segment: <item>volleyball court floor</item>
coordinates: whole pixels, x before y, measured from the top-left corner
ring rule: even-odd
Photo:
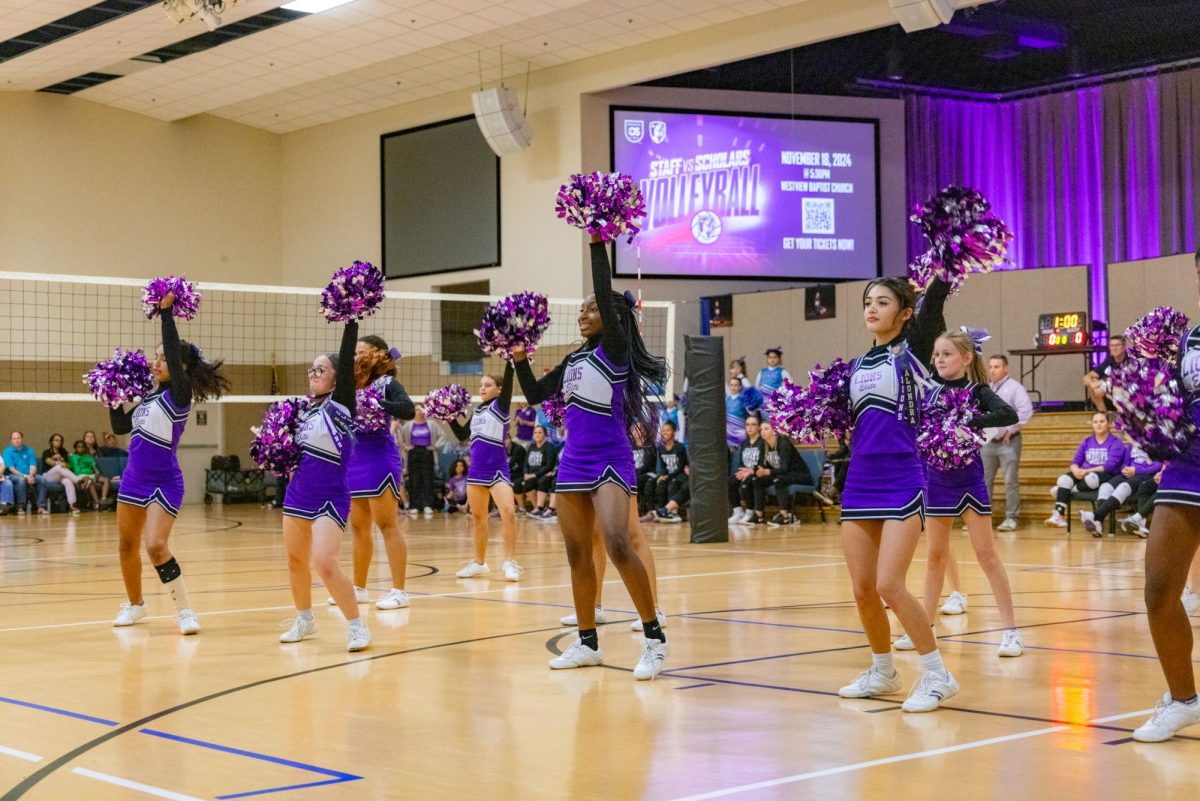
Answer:
[[[686,526],[649,526],[671,647],[667,672],[651,683],[632,680],[640,642],[628,596],[611,569],[604,589],[611,622],[599,630],[606,667],[554,672],[545,663],[575,636],[558,619],[571,610],[568,573],[557,525],[520,520],[522,582],[453,577],[470,550],[466,519],[459,516],[408,521],[410,609],[385,612],[362,606],[375,640],[367,652],[348,654],[342,616],[314,589],[319,636],[295,645],[279,644],[280,622],[292,616],[278,512],[247,506],[186,507],[171,540],[204,629],[197,637],[178,636],[172,606],[147,565],[144,572],[150,618],[128,629],[110,627],[123,595],[116,557],[115,515],[0,520],[0,797],[7,799],[514,799],[894,799],[1184,798],[1200,790],[1200,731],[1157,746],[1132,743],[1130,735],[1165,689],[1142,611],[1142,542],[1123,538],[1098,540],[1030,527],[997,539],[1011,577],[1026,653],[1016,660],[996,657],[1001,627],[988,588],[961,535],[954,539],[971,605],[965,617],[939,617],[940,647],[963,690],[936,713],[907,715],[898,709],[903,697],[845,701],[835,691],[869,664],[834,524],[745,531],[726,544],[690,545]],[[370,586],[374,595],[389,585],[378,538]],[[917,656],[896,655],[906,684],[918,678]],[[918,591],[925,566],[919,550],[908,584]],[[499,566],[498,523],[488,557]]]

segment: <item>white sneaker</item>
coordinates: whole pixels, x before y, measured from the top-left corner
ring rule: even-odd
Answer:
[[[900,651],[910,651],[915,650],[915,645],[910,636],[906,633],[893,643],[893,649]]]
[[[1160,742],[1170,739],[1181,729],[1200,723],[1200,701],[1194,699],[1191,703],[1186,704],[1172,699],[1168,691],[1157,705],[1150,719],[1133,731],[1133,738],[1140,742]]]
[[[603,661],[601,652],[598,648],[594,650],[584,645],[581,640],[576,639],[568,649],[560,655],[548,661],[549,668],[556,670],[569,669],[601,665]]]
[[[524,570],[515,560],[507,560],[502,563],[502,570],[505,580],[512,582],[519,581]]]
[[[407,510],[407,514],[411,517],[416,517],[419,512],[415,507],[411,507]]]
[[[1043,523],[1048,526],[1060,528],[1066,528],[1068,524],[1064,517],[1056,511],[1050,515]]]
[[[726,522],[730,524],[735,525],[745,522],[746,517],[749,510],[744,509],[740,508],[735,509],[730,517]]]
[[[382,610],[391,610],[410,607],[410,598],[407,592],[403,590],[392,588],[375,603],[376,608]]]
[[[1019,632],[1015,629],[1008,629],[1003,632],[1002,640],[997,652],[1000,657],[1017,657],[1022,655],[1023,651],[1023,644]]]
[[[1148,528],[1141,524],[1133,533],[1138,537],[1142,539],[1147,539],[1150,532]]]
[[[866,698],[897,693],[903,688],[898,673],[894,671],[892,676],[888,677],[873,665],[861,673],[849,684],[839,689],[838,695],[843,698]]]
[[[361,651],[367,648],[372,639],[371,633],[365,625],[348,628],[347,641],[347,652],[356,652]]]
[[[317,630],[317,624],[315,618],[307,618],[298,617],[289,621],[284,621],[284,623],[291,623],[290,627],[284,634],[280,635],[279,640],[282,643],[292,643],[300,641],[315,634]]]
[[[968,606],[968,597],[962,592],[955,591],[950,594],[947,601],[942,606],[940,610],[940,614],[951,616],[964,614]]]
[[[1185,586],[1181,598],[1186,614],[1190,616],[1194,614],[1200,607],[1200,596],[1195,593],[1189,588]]]
[[[1012,531],[1017,529],[1019,525],[1018,521],[1013,518],[1007,518],[997,526],[997,531]]]
[[[370,602],[368,589],[356,587],[354,588],[356,603],[361,604],[366,604]],[[327,604],[331,606],[336,606],[337,604],[336,600],[332,597],[327,597]]]
[[[1125,533],[1136,534],[1139,528],[1143,527],[1144,521],[1140,515],[1136,514],[1131,516],[1119,519],[1118,524]]]
[[[644,645],[642,653],[633,671],[634,678],[638,680],[649,680],[660,674],[663,669],[665,658],[669,653],[669,644],[665,641],[646,639]]]
[[[665,628],[667,624],[667,616],[660,610],[656,609],[656,617],[661,628]],[[643,623],[640,619],[636,619],[631,623],[630,628],[633,631],[638,632],[642,632],[644,629]]]
[[[578,618],[576,613],[572,613],[560,618],[560,623],[565,626],[578,626]],[[595,624],[600,625],[607,623],[607,619],[602,607],[597,606],[595,609]]]
[[[425,506],[422,511],[423,516],[427,518],[432,517],[433,511],[431,507]]]
[[[199,633],[201,629],[201,625],[196,616],[190,609],[179,610],[178,617],[179,630],[182,635],[193,635]]]
[[[462,578],[470,578],[488,574],[490,569],[486,562],[481,564],[471,561],[456,573],[457,577]]]
[[[123,602],[117,615],[112,624],[115,627],[121,627],[130,626],[145,617],[146,613],[144,605],[134,605],[128,602]]]
[[[903,711],[915,713],[932,711],[938,707],[942,701],[947,700],[959,692],[959,685],[951,674],[947,671],[944,677],[935,673],[925,672],[901,706]]]
[[[1090,533],[1094,537],[1101,537],[1103,533],[1100,524],[1096,522],[1095,517],[1093,512],[1080,510],[1080,515],[1081,521],[1085,530]]]

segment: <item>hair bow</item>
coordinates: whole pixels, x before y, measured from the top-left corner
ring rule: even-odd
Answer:
[[[623,293],[623,297],[631,308],[637,305],[635,297],[630,290],[625,290]]]
[[[773,347],[769,347],[764,353],[764,355],[768,355],[772,353],[782,356],[783,352],[782,345]]]
[[[983,344],[993,339],[987,329],[977,328],[973,328],[969,326],[963,325],[960,330],[970,336],[974,344],[974,349],[977,354],[983,354]]]
[[[402,354],[397,348],[393,347],[387,352],[392,361],[398,361],[402,358]]]

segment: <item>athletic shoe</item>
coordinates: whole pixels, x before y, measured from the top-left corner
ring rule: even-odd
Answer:
[[[382,610],[391,610],[410,607],[410,598],[407,592],[403,590],[392,588],[375,603],[376,608]]]
[[[955,591],[951,593],[945,604],[943,604],[940,610],[940,614],[951,616],[964,614],[968,606],[968,597],[962,592]]]
[[[736,525],[744,523],[746,517],[749,513],[749,510],[745,509],[739,507],[733,511],[732,516],[726,521],[730,524]]]
[[[888,677],[873,665],[861,673],[849,684],[838,690],[838,695],[843,698],[866,698],[897,693],[903,688],[898,673],[894,671],[892,676]]]
[[[1000,657],[1017,657],[1023,654],[1023,644],[1019,632],[1015,629],[1008,629],[1003,632],[1002,640],[997,652]]]
[[[515,560],[507,560],[502,563],[502,572],[505,580],[512,582],[519,581],[524,570]]]
[[[548,662],[548,666],[552,669],[557,670],[603,665],[602,655],[600,649],[592,649],[583,644],[580,639],[576,639],[566,651]]]
[[[665,641],[661,641],[653,639],[646,639],[644,645],[642,653],[633,671],[634,678],[638,680],[649,680],[660,674],[663,669],[665,657],[669,655],[669,644]]]
[[[914,687],[910,694],[901,707],[903,711],[914,713],[934,711],[942,701],[948,700],[959,692],[959,685],[952,675],[947,671],[943,677],[935,673],[926,672]]]
[[[1148,528],[1142,525],[1134,532],[1134,535],[1142,539],[1147,539],[1150,532]]]
[[[1013,518],[1007,518],[997,526],[997,531],[1013,531],[1017,529],[1019,525],[1018,521]]]
[[[422,511],[423,516],[427,518],[432,517],[433,511],[431,507],[425,506]]]
[[[489,511],[488,515],[489,519],[500,519],[500,514],[498,509],[493,508]]]
[[[916,649],[916,647],[911,638],[907,633],[906,633],[893,643],[893,649],[900,651],[912,651]]]
[[[820,491],[814,490],[812,493],[812,497],[822,504],[828,506],[832,506],[836,504],[826,495]]]
[[[134,605],[128,602],[123,602],[117,615],[112,624],[115,627],[123,627],[132,625],[146,616],[145,605]]]
[[[356,604],[365,604],[370,602],[368,589],[360,588],[356,586],[354,588]],[[337,605],[337,601],[331,596],[327,598],[327,604],[331,606]]]
[[[645,524],[656,522],[658,519],[655,513],[651,512],[647,512],[647,513],[639,517],[639,522]]]
[[[367,648],[373,637],[368,629],[364,624],[356,627],[349,627],[347,637],[347,652],[356,652],[361,651]]]
[[[1140,742],[1160,742],[1170,739],[1181,729],[1200,723],[1200,701],[1194,699],[1190,704],[1174,700],[1168,691],[1156,706],[1151,718],[1133,731],[1133,738]]]
[[[457,577],[462,578],[470,578],[488,574],[490,569],[487,563],[478,563],[471,561],[456,573]]]
[[[681,516],[676,512],[669,512],[665,517],[658,518],[658,522],[669,524],[678,524],[682,522]]]
[[[1187,615],[1193,615],[1200,607],[1200,595],[1195,594],[1190,588],[1185,587],[1182,594],[1181,600]]]
[[[1085,530],[1090,533],[1096,538],[1100,538],[1103,534],[1101,525],[1095,519],[1094,512],[1084,511],[1080,510],[1080,515],[1081,521]]]
[[[665,628],[667,624],[667,616],[660,610],[656,608],[656,617],[661,628]],[[639,619],[635,619],[630,626],[631,631],[640,632],[644,631],[643,622]]]
[[[284,623],[291,623],[290,627],[284,634],[280,635],[279,640],[282,643],[291,643],[298,642],[306,638],[314,635],[317,631],[317,624],[315,618],[307,618],[298,617],[289,621],[284,621]]]
[[[743,524],[752,526],[761,525],[765,523],[763,516],[756,512],[751,511],[746,517]]]
[[[415,507],[411,507],[406,510],[408,515],[412,517],[416,517],[419,512]]]
[[[766,523],[770,527],[779,527],[788,524],[788,518],[781,513],[777,513]]]
[[[1136,534],[1139,528],[1143,527],[1144,521],[1140,514],[1136,514],[1131,516],[1119,519],[1118,523],[1124,532],[1131,534]]]
[[[573,627],[578,626],[578,621],[577,614],[574,612],[560,618],[560,623],[565,626],[569,626]],[[595,609],[595,624],[600,625],[607,623],[607,619],[602,607],[597,606]]]
[[[1044,522],[1045,525],[1059,528],[1066,528],[1068,524],[1064,517],[1059,512],[1055,511]]]
[[[195,614],[189,609],[179,610],[178,617],[179,630],[182,635],[193,635],[201,631],[201,626]]]

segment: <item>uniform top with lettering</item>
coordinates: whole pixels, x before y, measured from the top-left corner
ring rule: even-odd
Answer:
[[[338,363],[341,368],[337,370],[333,391],[314,397],[308,409],[302,414],[296,439],[301,448],[301,459],[293,482],[298,484],[301,478],[311,481],[318,487],[324,478],[344,477],[343,457],[352,442],[350,433],[353,419],[357,411],[353,365],[358,326],[356,320],[346,324],[339,350]]]
[[[507,451],[505,445],[505,435],[509,427],[513,377],[513,367],[510,362],[505,368],[499,395],[490,401],[481,402],[474,410],[468,425],[463,425],[456,420],[449,422],[458,440],[470,439],[470,457],[473,462],[486,454],[494,461],[499,453],[501,460],[496,464],[502,464],[507,457]]]
[[[1162,469],[1163,463],[1152,459],[1145,451],[1136,444],[1132,444],[1126,449],[1126,454],[1122,468],[1132,467],[1137,475],[1156,474]]]
[[[1182,338],[1180,358],[1180,373],[1182,386],[1191,396],[1190,405],[1193,421],[1200,425],[1200,325],[1190,329]],[[1180,457],[1172,461],[1172,466],[1184,463],[1194,469],[1200,465],[1200,435],[1193,438],[1189,447]]]
[[[524,461],[523,470],[524,474],[532,474],[536,477],[540,478],[550,473],[555,467],[557,463],[557,448],[548,440],[544,440],[541,446],[531,444]]]
[[[633,455],[635,471],[639,476],[653,474],[656,472],[657,462],[657,448],[652,444],[647,444],[640,447],[634,447],[633,451]]]
[[[766,448],[764,439],[759,436],[753,440],[747,438],[742,441],[735,452],[734,456],[733,473],[742,468],[748,468],[752,470],[765,464],[765,458]]]
[[[776,392],[785,380],[793,380],[791,374],[780,364],[774,367],[768,366],[762,367],[757,374],[756,387],[761,394],[768,397]]]
[[[919,412],[921,387],[928,383],[927,365],[931,362],[934,342],[945,331],[944,306],[950,286],[940,279],[934,279],[926,290],[918,311],[906,332],[889,342],[877,345],[851,362],[850,397],[853,425],[853,457],[916,453],[916,416]]]
[[[1081,443],[1071,464],[1085,469],[1092,468],[1103,468],[1103,472],[1110,473],[1117,472],[1124,463],[1126,455],[1126,445],[1118,438],[1109,433],[1102,442],[1094,436],[1090,436]]]
[[[657,450],[656,473],[660,476],[673,477],[682,474],[688,463],[688,458],[686,448],[678,442],[673,442],[670,448],[663,445],[659,446]]]

